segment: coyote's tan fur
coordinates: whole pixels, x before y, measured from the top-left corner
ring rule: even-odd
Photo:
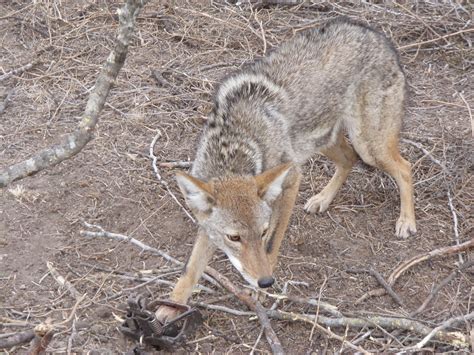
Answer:
[[[359,157],[366,163],[381,169],[394,178],[400,190],[401,208],[395,230],[397,235],[404,238],[416,232],[411,171],[410,164],[399,155],[398,143],[405,98],[405,78],[399,64],[396,52],[382,35],[369,28],[343,19],[330,22],[318,30],[310,30],[299,34],[263,59],[224,80],[216,92],[214,105],[201,139],[190,175],[183,173],[177,173],[177,181],[187,203],[199,222],[198,236],[186,267],[171,296],[172,301],[186,303],[215,248],[221,249],[248,282],[253,286],[268,287],[273,283],[272,273],[299,187],[301,166],[316,153],[323,153],[336,164],[336,172],[326,187],[306,202],[305,210],[309,212],[322,212],[326,210]],[[174,309],[163,307],[156,312],[160,319],[175,316]],[[346,143],[345,133],[352,144]]]

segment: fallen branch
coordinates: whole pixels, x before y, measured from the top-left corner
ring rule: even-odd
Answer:
[[[272,350],[273,354],[284,354],[283,348],[276,334],[271,326],[270,322],[266,313],[267,310],[257,301],[256,301],[246,292],[241,289],[239,289],[235,286],[224,276],[217,271],[207,266],[206,272],[212,276],[215,279],[230,292],[232,293],[243,303],[250,309],[256,313],[264,330],[267,340]]]
[[[32,325],[31,323],[27,322],[19,321],[11,319],[4,317],[0,317],[0,327],[7,327],[18,328],[18,327],[22,328],[31,327]]]
[[[29,331],[20,332],[3,339],[0,339],[0,349],[5,349],[31,341],[35,336],[35,334],[33,330],[27,330]]]
[[[134,238],[121,234],[106,232],[102,227],[85,222],[83,222],[86,227],[91,228],[96,228],[101,230],[99,232],[85,231],[82,230],[79,232],[81,236],[96,238],[106,238],[114,240],[127,242],[140,248],[142,251],[146,251],[159,256],[166,260],[171,262],[180,266],[184,266],[184,264],[178,260],[164,252],[155,248],[149,246]]]
[[[303,322],[314,326],[316,318],[317,328],[327,334],[332,338],[339,340],[354,349],[362,352],[366,352],[363,348],[350,346],[355,344],[351,342],[323,327],[334,328],[344,328],[359,329],[368,328],[377,329],[377,327],[381,327],[391,330],[401,330],[425,336],[431,333],[434,330],[415,320],[404,318],[395,317],[375,316],[366,318],[352,317],[346,317],[342,314],[337,317],[331,317],[309,314],[301,314],[279,310],[267,309],[266,314],[271,318],[279,320],[294,322]],[[469,340],[467,336],[459,332],[444,332],[439,329],[433,336],[434,340],[445,342],[455,346],[464,347],[469,346]],[[238,316],[257,316],[255,312],[233,310],[223,306],[217,305],[210,305],[200,302],[193,302],[193,304],[199,307],[226,312]]]
[[[114,47],[108,57],[106,62],[101,71],[91,92],[83,115],[77,129],[65,137],[61,143],[45,149],[39,153],[25,161],[10,166],[0,172],[0,187],[3,187],[14,181],[36,173],[46,168],[52,167],[69,158],[79,153],[88,142],[93,138],[94,130],[98,120],[99,115],[104,105],[112,85],[115,81],[120,70],[124,64],[132,34],[136,18],[147,0],[127,0],[126,4],[118,11],[120,25]]]
[[[272,298],[279,300],[286,300],[297,303],[302,304],[306,304],[319,309],[328,313],[333,316],[338,317],[342,316],[342,314],[337,308],[337,307],[326,302],[317,300],[312,298],[304,298],[296,296],[284,294],[280,295],[268,293],[264,293]]]
[[[419,343],[408,349],[411,350],[418,350],[424,347],[435,335],[440,333],[441,331],[442,330],[452,325],[453,324],[461,322],[467,322],[473,319],[474,319],[474,312],[471,312],[471,313],[457,317],[452,318],[447,320],[437,327],[435,328],[428,334]],[[466,343],[468,340],[466,335],[466,337]]]
[[[225,306],[209,304],[203,302],[189,301],[190,305],[199,307],[207,309],[219,311],[227,313],[238,316],[256,316],[256,313],[251,311],[242,311],[230,308]]]
[[[422,335],[427,335],[434,331],[434,330],[417,321],[404,318],[389,317],[381,316],[374,316],[366,319],[353,317],[347,317],[331,318],[319,315],[316,322],[330,328],[341,327],[349,327],[355,329],[360,329],[377,326],[391,330],[398,329]],[[469,342],[468,336],[458,332],[445,332],[440,329],[438,329],[431,338],[459,347],[469,347]],[[301,321],[313,325],[316,317],[315,315],[307,315],[277,310],[268,310],[267,313],[271,318],[289,321]]]

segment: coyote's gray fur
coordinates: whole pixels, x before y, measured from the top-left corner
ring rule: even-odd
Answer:
[[[380,168],[392,176],[400,187],[401,211],[396,227],[396,234],[402,238],[416,232],[410,164],[400,156],[398,148],[399,133],[404,111],[405,91],[405,79],[395,51],[384,36],[369,28],[342,18],[328,23],[321,28],[302,32],[260,60],[224,80],[217,90],[213,108],[199,144],[191,175],[178,173],[177,180],[188,205],[198,219],[200,227],[197,240],[185,271],[172,294],[173,301],[186,303],[193,287],[202,273],[215,247],[222,249],[248,282],[266,288],[273,283],[272,272],[289,219],[299,185],[301,165],[317,153],[324,154],[336,163],[336,171],[329,183],[320,193],[310,198],[304,207],[308,212],[325,211],[346,178],[358,155],[366,163]],[[165,318],[174,313],[165,307],[158,311],[159,317]],[[347,143],[344,134],[348,136],[352,146]]]

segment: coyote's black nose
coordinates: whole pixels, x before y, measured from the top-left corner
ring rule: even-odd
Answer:
[[[274,278],[270,276],[271,277],[264,277],[259,279],[258,282],[258,286],[261,288],[267,288],[273,285],[274,281]]]

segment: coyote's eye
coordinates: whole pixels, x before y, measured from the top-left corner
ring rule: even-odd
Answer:
[[[230,241],[235,242],[240,242],[241,238],[239,235],[227,235],[227,237]]]
[[[268,228],[265,228],[262,233],[261,237],[264,238],[266,237],[268,230]]]

